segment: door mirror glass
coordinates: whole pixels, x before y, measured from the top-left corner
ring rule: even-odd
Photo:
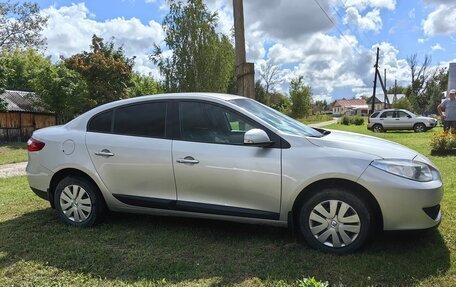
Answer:
[[[261,129],[251,129],[244,134],[244,145],[249,145],[268,146],[272,144],[269,137],[265,131]]]

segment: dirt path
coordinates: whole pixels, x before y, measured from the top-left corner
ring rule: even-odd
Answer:
[[[27,162],[19,162],[21,163],[8,164],[0,165],[0,178],[4,178],[8,177],[24,175],[26,174],[25,170],[27,165]]]

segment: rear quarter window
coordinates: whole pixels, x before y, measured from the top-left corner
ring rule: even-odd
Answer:
[[[96,115],[89,121],[87,131],[91,132],[110,133],[111,131],[112,123],[113,111],[111,110]]]

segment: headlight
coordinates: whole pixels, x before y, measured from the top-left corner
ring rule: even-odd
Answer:
[[[382,160],[375,160],[370,164],[373,166],[380,169],[395,175],[399,176],[413,180],[422,182],[426,182],[430,181],[434,179],[433,172],[432,173],[433,168],[426,164],[418,161],[409,160],[389,159],[384,159]]]

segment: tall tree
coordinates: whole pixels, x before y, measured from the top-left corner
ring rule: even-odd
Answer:
[[[302,75],[293,79],[290,84],[290,89],[289,91],[291,99],[292,105],[291,109],[292,111],[292,116],[296,118],[301,118],[306,116],[310,114],[311,110],[312,96],[312,91],[310,86],[305,85]]]
[[[61,63],[54,65],[46,66],[41,69],[40,72],[32,81],[33,86],[39,100],[36,104],[56,113],[57,123],[65,123],[73,118],[89,109],[87,86],[86,83],[78,73],[67,68],[63,63]]]
[[[148,95],[157,94],[163,92],[163,89],[159,82],[155,81],[153,77],[150,75],[142,75],[138,73],[132,73],[132,79],[131,77],[132,84],[130,88],[129,89],[129,97],[134,97]]]
[[[40,33],[46,25],[48,18],[40,13],[38,4],[30,2],[15,2],[7,1],[0,4],[0,49],[7,48],[17,48],[30,47],[41,48],[45,46],[45,40]]]
[[[268,94],[275,91],[274,90],[275,86],[279,84],[280,82],[279,74],[280,68],[278,65],[273,65],[271,61],[268,61],[260,66],[260,76],[264,84],[265,88],[266,95],[270,95]]]
[[[429,84],[436,75],[438,70],[431,67],[432,59],[429,55],[426,55],[422,63],[420,65],[417,54],[413,54],[407,58],[407,62],[410,68],[411,74],[411,83],[407,89],[406,94],[410,101],[414,110],[419,113],[423,113],[428,104],[429,98],[424,95],[428,93]]]
[[[225,35],[218,34],[215,30],[218,18],[217,13],[210,12],[202,0],[189,0],[184,2],[179,0],[169,0],[170,10],[164,19],[162,26],[165,33],[165,42],[172,55],[167,57],[157,44],[151,59],[158,66],[163,77],[165,90],[171,92],[198,91],[227,92],[235,73],[235,51],[229,38]]]
[[[0,57],[2,60],[4,68],[6,71],[4,82],[5,81],[5,89],[27,91],[32,91],[34,90],[32,81],[41,71],[44,67],[52,66],[52,64],[49,58],[45,57],[31,48],[24,50],[16,49],[12,51],[7,50],[3,50]]]
[[[128,87],[130,84],[132,69],[134,58],[127,58],[124,54],[122,47],[116,49],[112,40],[104,43],[102,38],[93,35],[92,40],[91,51],[86,51],[72,56],[64,60],[66,67],[79,73],[86,81],[88,88],[90,104],[92,107],[120,99],[128,97]]]

